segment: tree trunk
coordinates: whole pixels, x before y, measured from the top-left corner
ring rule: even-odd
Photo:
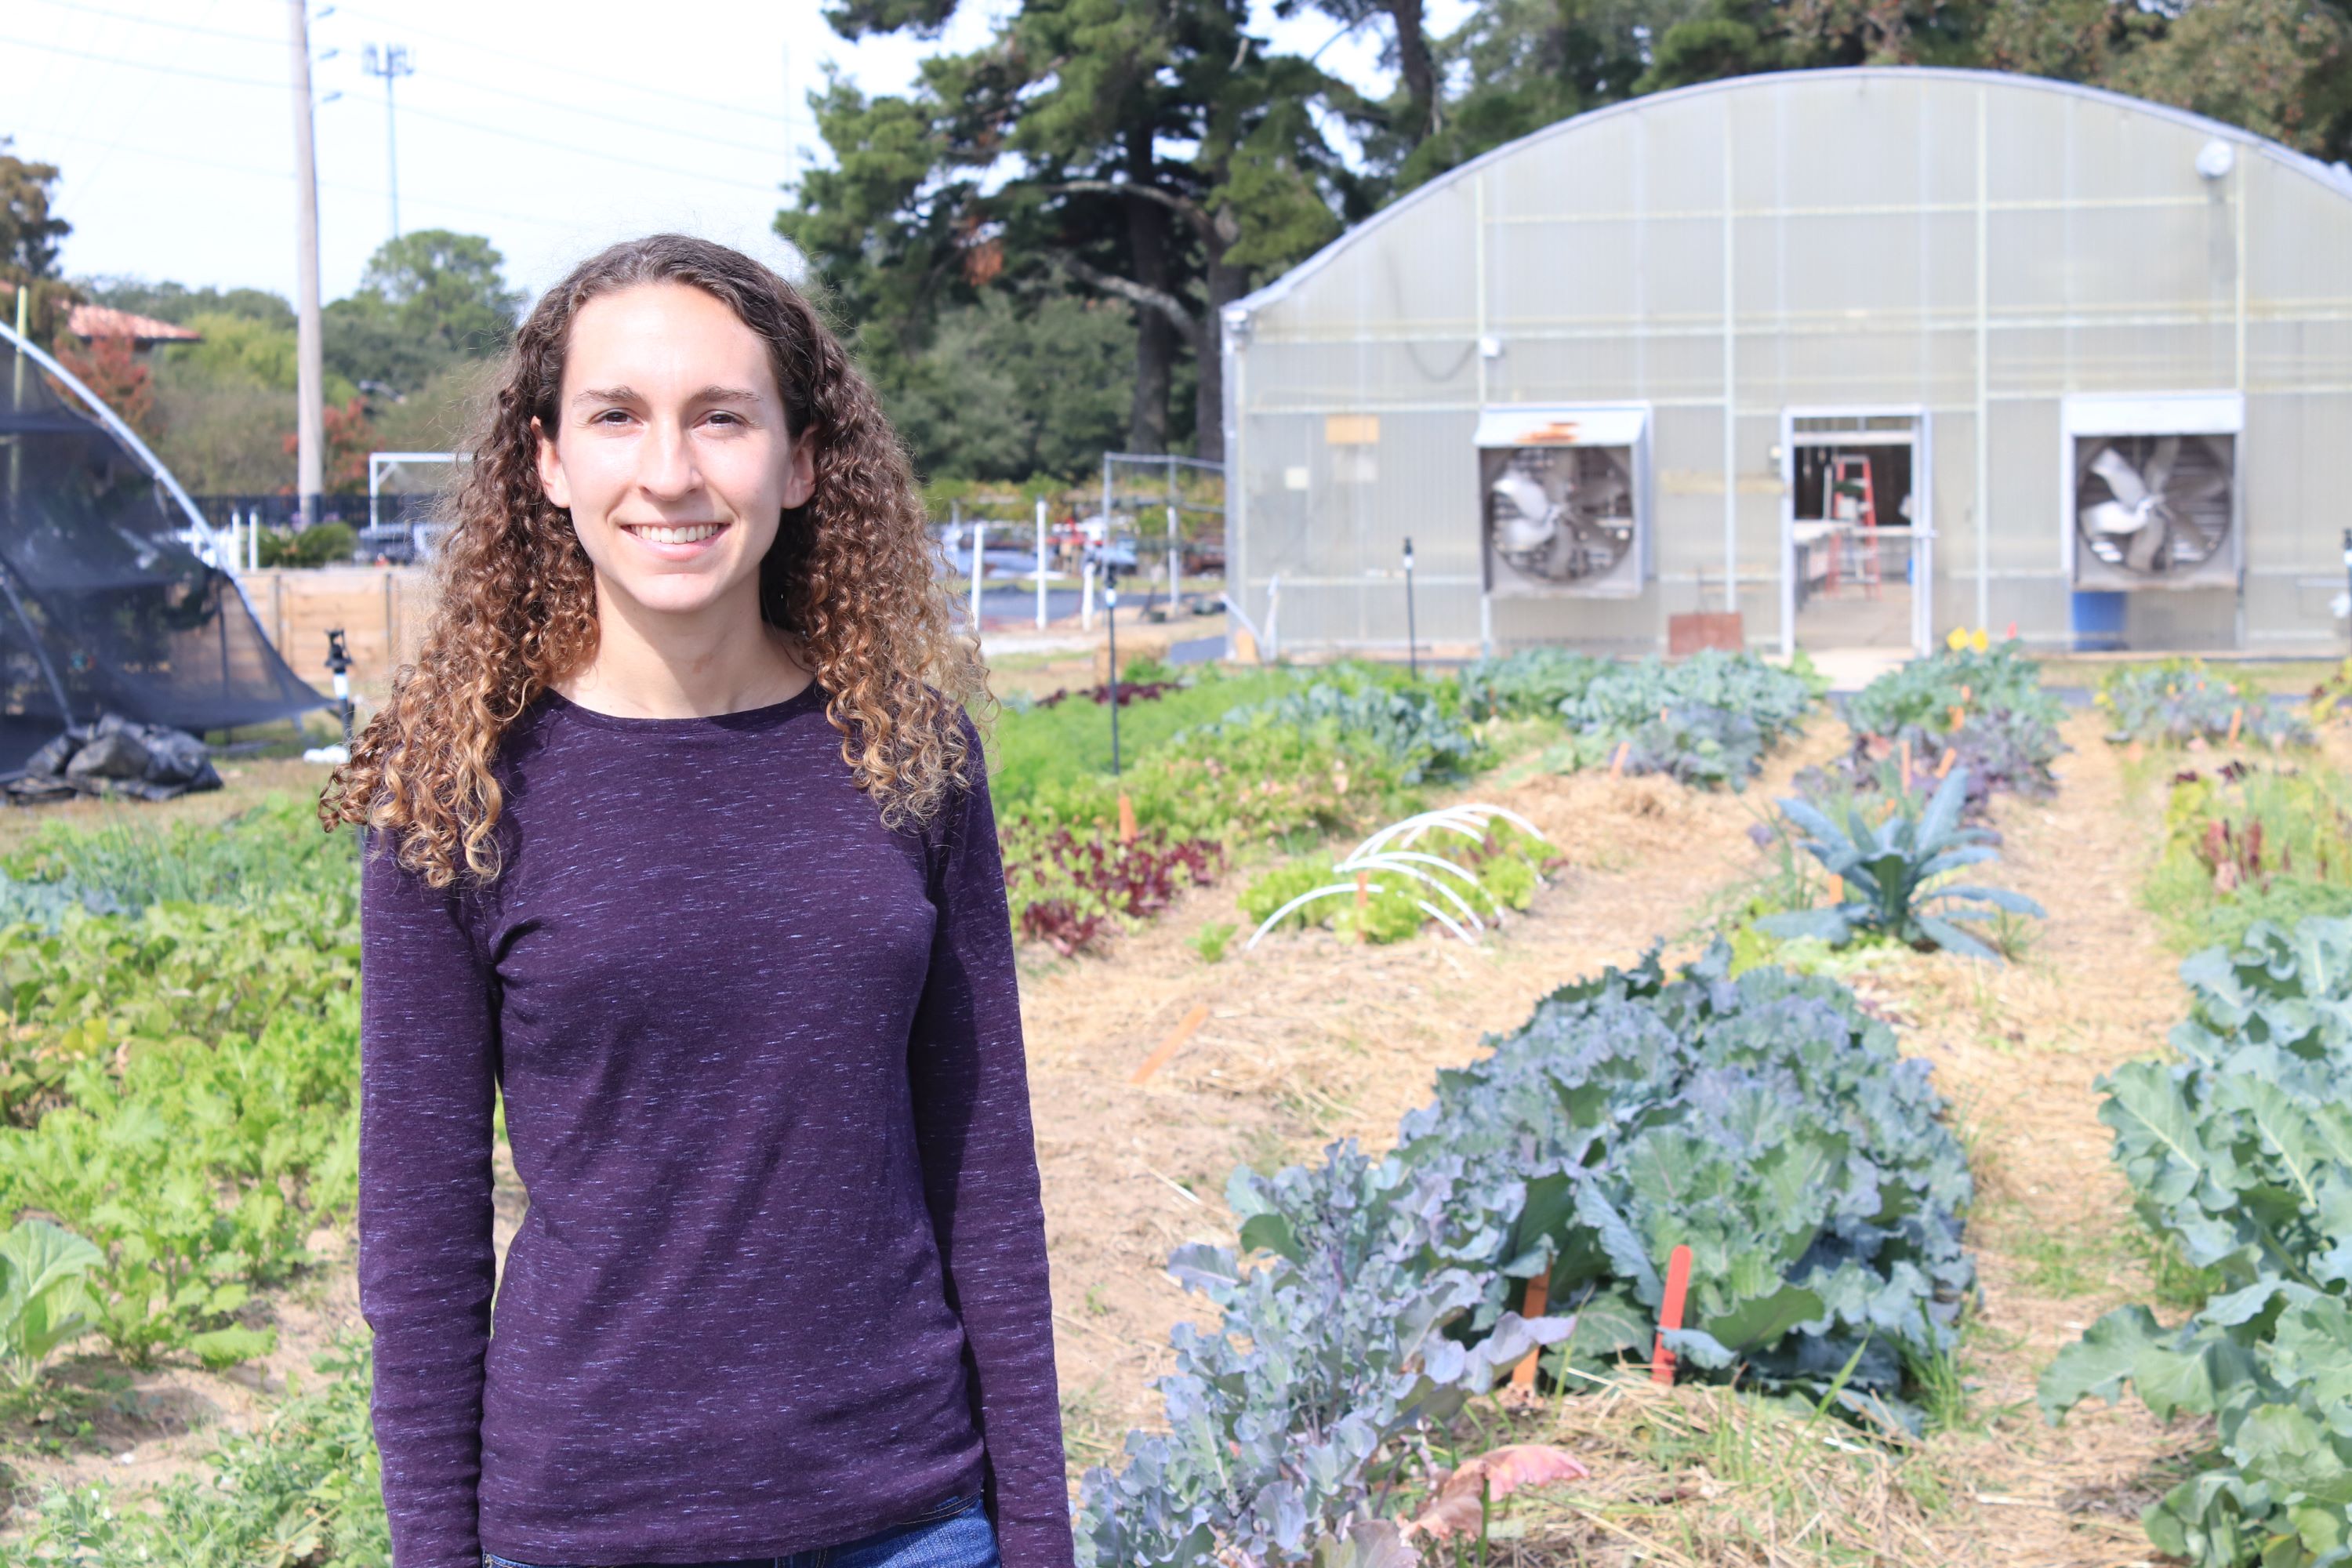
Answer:
[[[1198,386],[1195,453],[1204,460],[1223,462],[1223,398],[1222,351],[1224,307],[1248,292],[1248,269],[1225,263],[1223,256],[1233,240],[1222,237],[1230,227],[1237,237],[1238,228],[1228,215],[1221,214],[1217,225],[1221,240],[1212,247],[1206,279],[1208,300],[1194,337]]]
[[[1433,131],[1436,91],[1433,66],[1427,45],[1422,0],[1387,0],[1387,8],[1392,21],[1397,46],[1400,76],[1408,94],[1408,124],[1402,127],[1408,149],[1418,145]]]
[[[1176,326],[1158,310],[1139,309],[1135,384],[1130,420],[1129,450],[1140,453],[1163,453],[1168,447],[1171,374],[1179,341]],[[1171,213],[1158,202],[1131,198],[1126,202],[1133,280],[1150,289],[1171,294]],[[1139,128],[1129,135],[1129,177],[1139,184],[1152,184],[1152,138],[1149,128]]]

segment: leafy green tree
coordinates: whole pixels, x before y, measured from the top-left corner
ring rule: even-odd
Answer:
[[[1034,283],[1041,277],[1119,299],[1133,307],[1137,346],[1127,444],[1142,451],[1181,445],[1174,405],[1179,361],[1190,358],[1199,388],[1194,448],[1208,457],[1220,450],[1219,311],[1266,270],[1289,264],[1337,234],[1355,182],[1317,123],[1315,105],[1354,97],[1299,58],[1274,54],[1246,30],[1247,8],[1230,0],[1186,0],[1147,9],[1105,0],[1029,0],[972,54],[930,58],[911,94],[867,100],[835,79],[814,102],[837,168],[812,173],[777,226],[816,262],[857,319],[886,323],[903,354],[920,353],[944,308],[997,282]],[[831,14],[851,36],[897,27],[934,30],[949,14],[942,5],[872,0]]]
[[[328,306],[323,314],[326,366],[365,390],[396,396],[416,390],[450,363],[496,353],[511,338],[522,296],[506,288],[502,255],[484,237],[436,229],[415,231],[388,242],[370,259],[358,291]]]
[[[1433,130],[1395,165],[1393,189],[1401,194],[1504,143],[1564,119],[1632,97],[1651,64],[1654,38],[1696,16],[1705,0],[1487,0],[1455,31],[1433,46],[1442,75],[1466,84],[1461,92],[1436,107]]]
[[[52,208],[52,188],[62,172],[57,165],[24,160],[8,152],[14,139],[0,136],[0,271],[16,283],[57,277],[58,244],[71,230],[71,224],[56,216]]]
[[[200,342],[160,345],[155,354],[160,364],[184,366],[189,377],[221,384],[236,382],[291,392],[297,385],[297,345],[294,329],[221,310],[206,310],[188,316],[181,323],[204,335]]]
[[[2207,114],[2331,161],[2352,155],[2352,9],[2338,0],[2197,0],[2170,12],[2140,17],[2125,34],[2134,46],[2109,58],[2095,79],[2099,85]]]
[[[1003,288],[984,290],[977,300],[942,312],[932,345],[903,364],[903,373],[882,390],[890,415],[927,473],[1003,483],[1040,473],[1069,478],[1094,470],[1102,451],[1118,445],[1124,435],[1135,341],[1132,311],[1118,300],[1089,298],[1042,286],[1027,298]]]
[[[229,317],[293,331],[296,326],[295,311],[281,295],[253,288],[190,288],[175,281],[151,283],[137,278],[109,276],[84,279],[85,290],[94,303],[171,322],[194,326],[197,317]]]

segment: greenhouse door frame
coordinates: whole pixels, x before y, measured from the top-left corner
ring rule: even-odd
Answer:
[[[1934,502],[1932,423],[1925,405],[1784,405],[1780,418],[1780,643],[1782,658],[1792,658],[1796,650],[1797,581],[1795,510],[1798,447],[1898,445],[1911,447],[1913,518],[1907,528],[1880,530],[1908,537],[1911,598],[1911,632],[1914,655],[1927,656],[1933,647]],[[1801,439],[1796,424],[1801,419],[1869,420],[1907,418],[1909,428],[1806,432]]]

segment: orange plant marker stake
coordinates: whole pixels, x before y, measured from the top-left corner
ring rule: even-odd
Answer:
[[[1965,710],[1962,705],[1955,704],[1949,710],[1950,728],[1957,732],[1963,725],[1965,721]]]
[[[1957,746],[1946,750],[1936,770],[1936,775],[1939,780],[1948,776],[1957,761]]]
[[[1155,1048],[1131,1077],[1130,1083],[1139,1085],[1147,1080],[1164,1066],[1208,1017],[1210,1011],[1209,1004],[1202,1002],[1194,1005]]]
[[[1611,777],[1622,776],[1622,770],[1630,753],[1630,742],[1622,740],[1612,755],[1609,772]]]
[[[1531,1319],[1541,1316],[1548,1306],[1549,1268],[1528,1280],[1525,1290],[1521,1310],[1522,1317]],[[1524,1392],[1533,1390],[1540,1348],[1530,1351],[1514,1369],[1510,1380],[1511,1387]]]
[[[1137,836],[1137,824],[1130,798],[1125,792],[1121,792],[1118,800],[1119,841],[1123,844],[1133,844]]]
[[[2244,708],[2241,705],[2233,708],[2228,736],[2228,742],[2233,745],[2239,741],[2244,712]]]
[[[1832,873],[1829,879],[1828,887],[1830,900],[1832,905],[1843,903],[1844,898],[1844,886],[1843,877]]]
[[[1687,1245],[1677,1245],[1670,1255],[1658,1333],[1654,1344],[1653,1383],[1670,1385],[1675,1378],[1675,1355],[1664,1343],[1664,1331],[1682,1329],[1693,1252]]]
[[[1899,774],[1903,787],[1906,790],[1910,787],[1912,780],[1911,753],[1910,742],[1906,739],[1898,743],[1898,756]]]

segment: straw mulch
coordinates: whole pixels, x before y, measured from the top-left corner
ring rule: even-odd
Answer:
[[[1799,1422],[1723,1390],[1624,1383],[1514,1411],[1508,1439],[1562,1442],[1595,1470],[1591,1482],[1522,1495],[1490,1552],[1531,1563],[1713,1564],[1952,1563],[2113,1568],[2153,1560],[2137,1517],[2208,1438],[2191,1424],[2162,1428],[2136,1402],[2079,1410],[2053,1429],[2033,1405],[2034,1382],[2055,1351],[2111,1307],[2152,1296],[2092,1079],[2116,1063],[2158,1048],[2185,996],[2137,892],[2160,807],[2127,789],[2124,767],[2087,714],[2073,721],[2056,800],[2001,803],[2002,861],[1985,879],[2031,893],[2050,910],[2020,961],[1999,968],[1925,956],[1859,978],[1856,989],[1935,1069],[1979,1182],[1971,1230],[1983,1290],[1961,1352],[1968,1415],[1922,1442],[1877,1441],[1833,1421]],[[1693,936],[1699,915],[1762,863],[1744,833],[1795,766],[1834,748],[1841,729],[1825,720],[1746,797],[1702,795],[1655,780],[1502,776],[1474,794],[1523,810],[1568,849],[1571,865],[1528,914],[1475,950],[1434,938],[1370,949],[1319,935],[1282,938],[1210,967],[1184,944],[1205,921],[1236,921],[1232,888],[1202,891],[1108,960],[1048,966],[1024,982],[1074,1465],[1109,1458],[1124,1428],[1156,1424],[1168,1325],[1211,1316],[1160,1268],[1174,1241],[1232,1239],[1218,1192],[1231,1164],[1307,1158],[1328,1137],[1386,1144],[1400,1114],[1427,1099],[1433,1071],[1477,1055],[1481,1033],[1512,1028],[1552,985],[1636,956],[1656,935]],[[1138,1089],[1126,1078],[1195,1000],[1212,1017],[1158,1078]]]

